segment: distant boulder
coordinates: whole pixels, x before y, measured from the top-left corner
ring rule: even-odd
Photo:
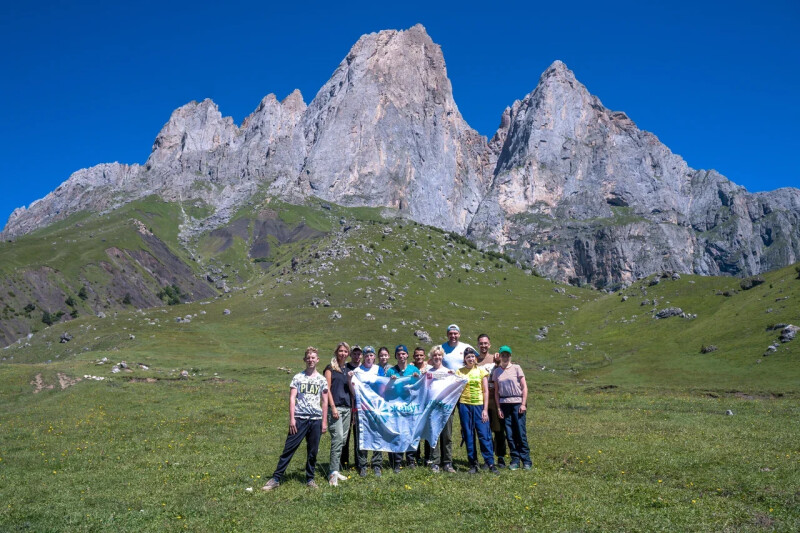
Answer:
[[[685,316],[681,308],[675,307],[671,307],[660,310],[656,313],[655,318],[658,319],[662,319],[671,317],[676,316]]]

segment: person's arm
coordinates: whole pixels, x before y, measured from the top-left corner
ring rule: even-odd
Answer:
[[[493,389],[494,393],[495,403],[497,407],[498,415],[499,419],[504,419],[504,415],[501,408],[499,393],[499,388],[497,380],[493,380],[495,381],[495,385]],[[493,371],[492,377],[494,377],[494,373]]]
[[[327,369],[324,371],[324,375],[327,382],[328,388],[326,395],[326,399],[328,403],[331,407],[331,413],[334,420],[337,420],[339,417],[338,410],[336,409],[334,400],[332,394],[332,370]],[[323,418],[327,417],[326,416],[327,410],[323,407]]]
[[[297,428],[295,418],[295,409],[297,390],[295,387],[290,388],[289,409],[289,434],[297,434]]]
[[[484,376],[482,380],[483,398],[483,409],[481,418],[484,423],[488,421],[488,403],[489,399],[488,394],[488,377]]]
[[[330,393],[330,389],[327,389],[322,395],[322,414],[323,412],[322,421],[322,428],[321,430],[324,434],[327,430],[327,416],[326,416],[328,405],[328,397]],[[336,411],[335,407],[333,410]]]
[[[527,408],[526,406],[527,402],[528,390],[526,382],[524,375],[520,379],[520,384],[522,388],[522,402],[519,408],[519,414],[525,413]]]

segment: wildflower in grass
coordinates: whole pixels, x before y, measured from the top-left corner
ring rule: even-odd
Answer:
[[[412,487],[411,486],[406,484],[405,486],[404,484],[405,489],[407,490],[411,490]]]
[[[659,478],[658,483],[662,483],[662,480],[660,479]]]

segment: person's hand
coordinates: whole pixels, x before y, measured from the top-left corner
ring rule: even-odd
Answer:
[[[417,377],[417,378],[421,375],[417,372],[414,372],[412,375],[412,377]]]
[[[520,404],[519,409],[518,411],[520,415],[524,414],[526,412],[526,408],[527,409],[525,404]]]
[[[500,357],[499,353],[496,352],[493,357],[494,361],[494,362],[496,365],[500,363]]]
[[[487,409],[483,409],[481,419],[484,423],[488,422],[488,413]]]
[[[297,429],[296,422],[294,417],[291,417],[289,423],[289,433],[294,435],[295,434],[296,434],[298,430]]]
[[[347,374],[349,377],[353,377],[354,373],[353,371],[349,371]]]
[[[340,416],[337,409],[334,407],[331,411],[332,416],[334,420],[338,420],[340,417]]]
[[[504,419],[504,415],[501,408],[498,408],[498,416],[500,420]]]
[[[322,433],[326,433],[327,431],[327,424],[323,422],[321,431]]]
[[[390,376],[390,379],[394,380],[397,379],[397,375],[394,375]]]

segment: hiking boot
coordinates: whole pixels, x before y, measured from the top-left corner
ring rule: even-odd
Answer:
[[[499,475],[500,473],[498,469],[495,465],[491,465],[490,467],[489,465],[489,471],[494,474]]]
[[[329,476],[329,485],[332,486],[338,486],[338,477],[336,471]]]
[[[450,463],[446,463],[443,468],[444,472],[449,473],[455,473],[456,471]]]
[[[278,481],[273,478],[272,478],[267,481],[267,482],[262,488],[262,490],[267,491],[273,490],[273,489],[278,487],[280,484]]]
[[[375,477],[380,477],[382,476],[382,472],[381,467],[374,467],[373,470]]]
[[[319,488],[316,482],[312,479],[313,480],[309,480],[306,484],[308,488],[313,489],[317,489]]]
[[[477,474],[478,472],[478,467],[474,465],[472,466],[471,466],[467,473],[470,474]]]
[[[359,469],[359,476],[362,477],[362,478],[367,476],[367,471],[366,467],[363,467]]]
[[[519,469],[519,464],[517,463],[511,463],[509,466],[509,470],[513,471]]]
[[[431,466],[431,471],[434,473],[440,473],[440,469],[439,465],[435,465],[435,464]]]

